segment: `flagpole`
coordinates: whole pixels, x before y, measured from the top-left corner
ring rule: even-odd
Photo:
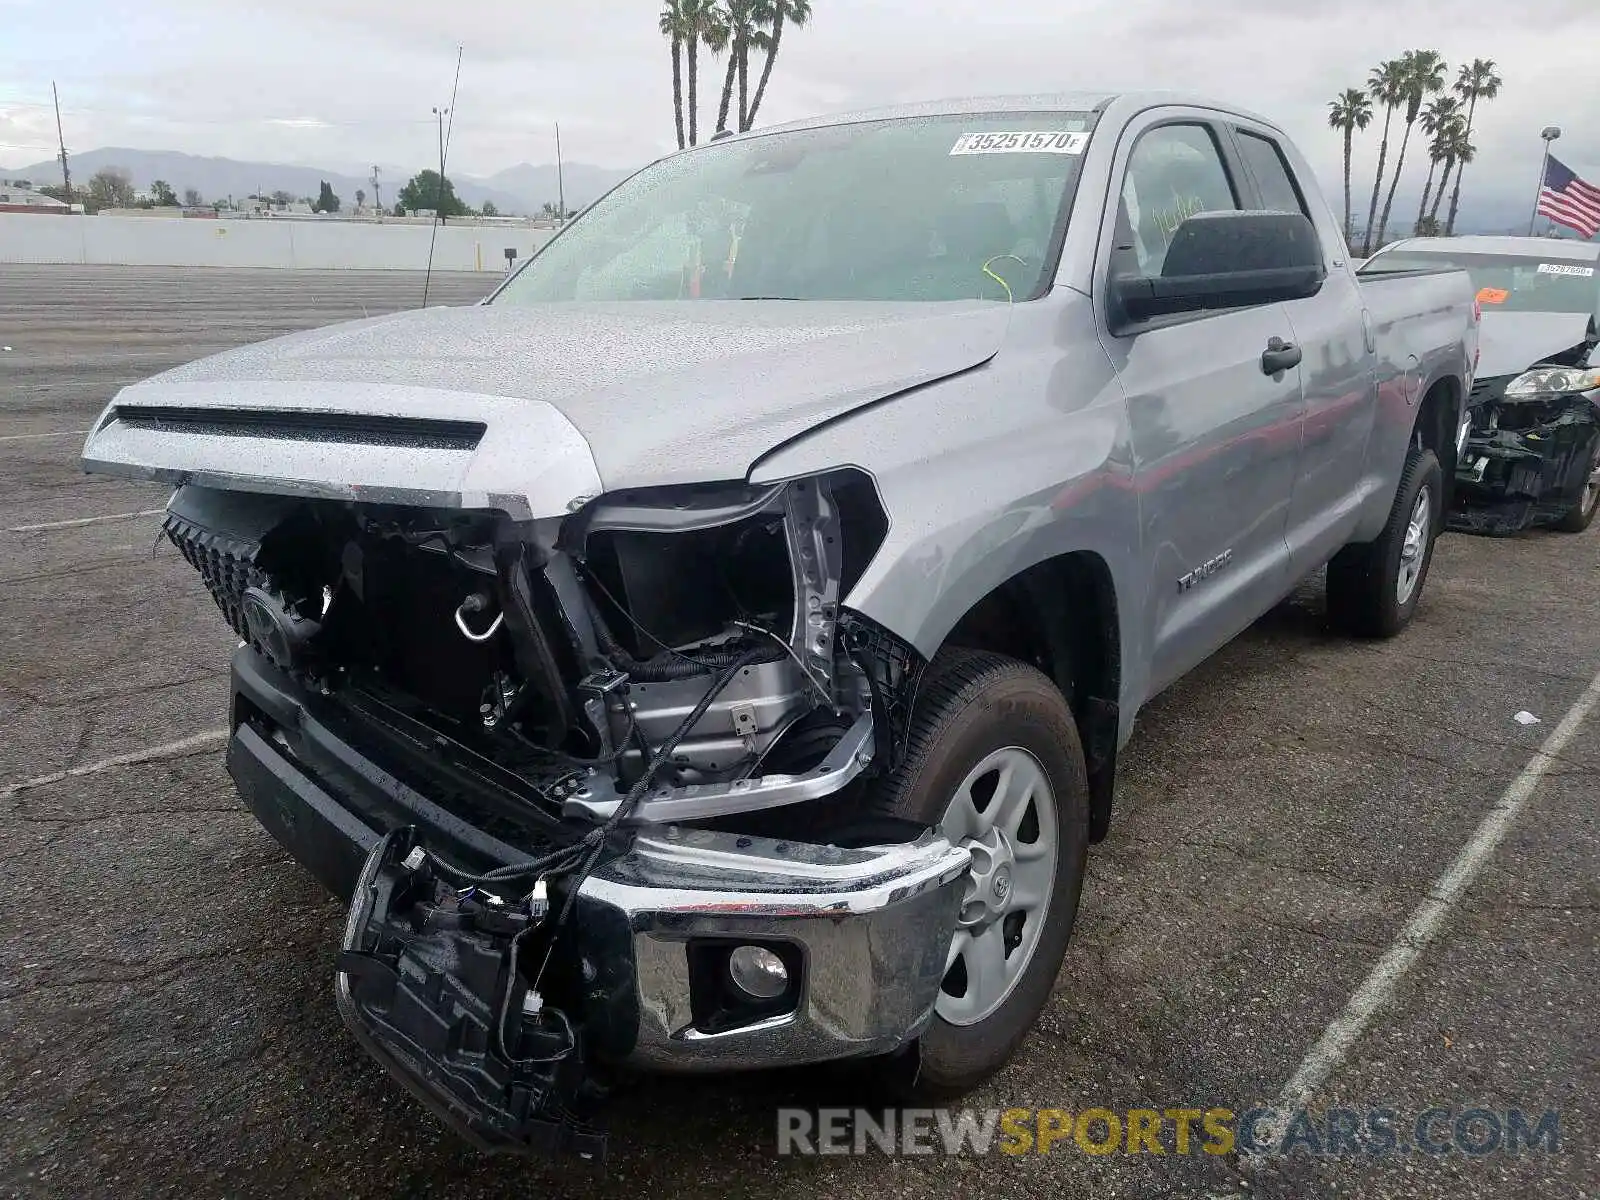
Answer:
[[[1544,189],[1550,153],[1551,143],[1562,135],[1559,127],[1547,126],[1541,131],[1544,147],[1543,157],[1532,211],[1529,220],[1527,236],[1533,236],[1535,223],[1538,215],[1538,207]]]

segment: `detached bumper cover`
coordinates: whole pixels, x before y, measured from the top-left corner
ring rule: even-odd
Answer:
[[[571,985],[559,1000],[581,1030],[586,1055],[593,1060],[663,1071],[725,1070],[822,1061],[892,1051],[918,1036],[932,1017],[970,855],[930,830],[912,842],[854,848],[785,842],[685,827],[645,826],[627,852],[603,864],[582,884],[570,923],[559,938]],[[532,836],[518,839],[506,820],[463,820],[457,793],[449,810],[429,797],[413,777],[399,778],[348,741],[335,706],[305,692],[253,652],[242,648],[234,659],[234,729],[226,761],[242,797],[270,833],[338,895],[359,898],[352,910],[352,938],[361,904],[362,873],[387,833],[414,827],[418,844],[447,861],[474,872],[528,858],[553,819],[514,797],[504,798],[501,814],[524,808]],[[720,1005],[708,969],[721,949],[748,943],[774,947],[797,976],[792,994],[751,1015]]]

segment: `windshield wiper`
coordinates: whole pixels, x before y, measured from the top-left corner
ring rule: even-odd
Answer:
[[[758,295],[754,296],[742,296],[735,298],[741,301],[799,301],[803,298],[792,296],[764,295]]]

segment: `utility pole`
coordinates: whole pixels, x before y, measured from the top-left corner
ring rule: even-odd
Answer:
[[[374,207],[377,214],[382,216],[382,210],[380,188],[380,168],[375,164],[372,169],[371,183],[373,187]]]
[[[1560,128],[1555,126],[1547,126],[1541,132],[1544,149],[1538,185],[1528,226],[1528,236],[1533,236],[1535,222],[1538,215],[1538,208],[1544,187],[1550,152],[1551,143],[1562,135]]]
[[[555,137],[558,177],[558,226],[564,225],[566,211],[564,201],[564,184],[563,165],[559,127],[559,121],[555,125]]]
[[[64,142],[59,104],[59,97],[55,82],[53,80],[52,88],[58,132],[59,159],[61,164],[65,202],[70,206],[73,203],[68,162],[68,157]]]

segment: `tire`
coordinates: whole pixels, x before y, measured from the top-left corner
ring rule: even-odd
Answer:
[[[1564,516],[1550,527],[1557,531],[1567,533],[1581,533],[1589,527],[1600,507],[1600,478],[1600,447],[1597,447],[1591,466],[1589,481],[1577,504]]]
[[[1407,459],[1387,524],[1377,540],[1344,547],[1328,565],[1326,594],[1329,619],[1337,628],[1359,637],[1386,638],[1395,636],[1411,622],[1422,593],[1442,519],[1443,475],[1433,451],[1412,449]],[[1419,519],[1424,523],[1419,535],[1414,527]]]
[[[1084,756],[1076,724],[1064,697],[1051,680],[1035,668],[997,654],[951,648],[934,659],[920,687],[905,759],[893,774],[875,783],[867,801],[872,811],[939,827],[968,817],[957,792],[974,798],[971,821],[1004,825],[1006,812],[1017,811],[1016,836],[1000,843],[1001,853],[993,854],[995,830],[974,851],[974,870],[964,882],[963,919],[977,912],[988,914],[985,933],[1001,939],[979,944],[971,929],[959,924],[950,949],[966,948],[944,981],[932,1022],[919,1041],[917,1077],[895,1085],[906,1098],[940,1100],[962,1095],[1005,1066],[1047,1003],[1076,918],[1086,864],[1089,792]],[[1011,982],[988,990],[993,1006],[965,974],[967,961],[995,962],[980,951],[1001,946],[998,978]],[[1012,871],[1002,892],[999,867],[1009,862]],[[1055,837],[1054,863],[1048,865],[1047,838]],[[983,885],[985,901],[971,900],[972,891]],[[1045,887],[1032,909],[1019,907]],[[1013,969],[1011,959],[1020,951],[1027,957]],[[1014,861],[1004,858],[1008,846],[1018,851]],[[1001,783],[1016,780],[1018,785],[1001,792]],[[974,839],[951,837],[970,846]]]

